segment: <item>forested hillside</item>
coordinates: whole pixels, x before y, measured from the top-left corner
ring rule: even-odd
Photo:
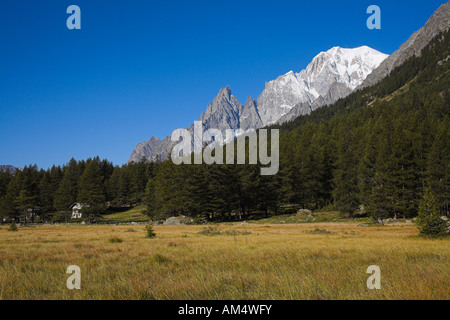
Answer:
[[[97,158],[79,161],[72,160],[63,167],[56,166],[46,171],[30,166],[14,173],[0,171],[0,215],[5,218],[23,218],[34,210],[46,221],[66,220],[71,205],[76,201],[90,205],[85,212],[94,217],[108,209],[146,203],[148,215],[155,219],[176,215],[182,215],[210,219],[248,219],[253,213],[278,214],[280,207],[290,204],[310,209],[332,208],[352,216],[367,214],[375,219],[389,217],[415,217],[418,212],[418,204],[426,189],[431,190],[443,215],[450,215],[450,183],[449,179],[450,153],[449,139],[450,113],[450,48],[449,44],[450,36],[448,32],[435,38],[422,52],[421,57],[412,57],[378,84],[356,92],[330,106],[324,107],[277,128],[281,129],[280,140],[280,172],[273,176],[261,176],[258,165],[175,165],[169,161],[158,163],[143,162],[114,167],[110,162]]]
[[[430,187],[438,198],[441,209],[445,215],[449,213],[450,190],[449,171],[450,160],[449,133],[450,93],[449,60],[449,32],[434,39],[423,51],[420,58],[412,57],[377,85],[357,92],[329,107],[320,109],[308,116],[298,118],[292,122],[281,127],[283,131],[281,144],[282,168],[287,190],[287,199],[314,208],[331,203],[338,209],[353,215],[362,204],[373,217],[416,216],[417,205],[425,187]]]

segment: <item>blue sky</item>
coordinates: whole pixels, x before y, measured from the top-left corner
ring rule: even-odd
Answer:
[[[254,0],[203,1],[81,0],[1,0],[0,5],[0,164],[10,164],[20,167],[31,163],[47,169],[53,164],[65,164],[72,157],[83,159],[98,155],[120,165],[126,162],[136,144],[153,136],[164,137],[171,134],[173,129],[187,126],[199,117],[221,88],[229,84],[233,93],[243,104],[248,96],[255,98],[262,92],[265,83],[291,70],[300,71],[320,52],[335,46],[352,47],[367,45],[390,55],[415,31],[421,27],[444,0],[399,1],[371,0],[274,1]],[[382,30],[368,30],[366,8],[372,4],[380,6],[382,13]],[[81,8],[81,30],[67,30],[67,7],[73,3]]]

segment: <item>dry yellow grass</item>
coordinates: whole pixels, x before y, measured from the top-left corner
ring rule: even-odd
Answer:
[[[53,226],[23,227],[17,232],[8,232],[6,226],[0,227],[0,299],[450,299],[450,240],[434,240],[418,238],[416,226],[406,224],[381,227],[359,227],[353,224],[322,223],[289,225],[246,225],[249,235],[221,235],[209,236],[197,234],[203,226],[155,226],[157,238],[145,239],[144,226]],[[66,270],[69,265],[79,265],[82,275],[81,290],[68,290],[66,286]],[[378,265],[381,269],[382,290],[368,290],[366,285],[368,265]],[[221,225],[220,230],[245,231],[243,224]],[[314,234],[310,232],[318,227],[333,232],[328,234]],[[117,237],[124,242],[108,241]]]

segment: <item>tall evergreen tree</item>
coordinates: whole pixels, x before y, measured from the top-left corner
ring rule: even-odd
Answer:
[[[333,196],[337,209],[350,215],[348,217],[353,217],[360,204],[358,184],[358,176],[357,167],[358,163],[357,156],[357,149],[358,149],[356,133],[352,129],[354,119],[350,119],[345,122],[341,122],[337,129],[337,133],[339,137],[337,148],[338,153],[335,165],[334,180],[335,188],[333,192]]]
[[[430,150],[427,161],[426,183],[430,188],[432,193],[436,195],[438,205],[443,215],[450,217],[450,147],[449,143],[450,139],[450,117],[445,117],[440,126],[435,140]]]
[[[428,187],[425,191],[423,198],[420,202],[419,206],[418,223],[420,234],[424,235],[435,236],[444,236],[449,234],[449,226],[447,221],[443,220],[439,211],[438,206],[437,200],[435,196]]]
[[[39,186],[39,206],[43,213],[55,212],[54,211],[54,194],[55,196],[54,190],[53,190],[51,181],[50,174],[46,172],[43,172],[43,175],[40,181]]]
[[[79,168],[75,159],[72,158],[67,166],[64,170],[64,175],[55,195],[54,204],[55,208],[63,213],[63,214],[67,223],[70,213],[70,208],[77,201],[78,191]]]
[[[79,180],[79,190],[77,199],[79,203],[83,206],[81,210],[83,214],[87,215],[90,220],[94,215],[100,214],[105,209],[105,200],[103,176],[99,162],[95,160],[89,162]]]

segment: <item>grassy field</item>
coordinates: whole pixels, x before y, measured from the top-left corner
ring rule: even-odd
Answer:
[[[359,227],[355,224],[337,223],[302,224],[228,224],[218,226],[219,235],[202,235],[203,226],[154,226],[158,237],[151,239],[144,238],[144,226],[123,226],[89,225],[20,227],[18,232],[9,232],[6,225],[0,228],[0,299],[450,299],[450,241],[419,238],[415,225],[405,223],[386,226]],[[66,285],[68,265],[79,265],[82,277],[81,290],[67,290]],[[368,275],[366,271],[369,265],[378,265],[381,269],[381,290],[369,290],[366,286]],[[114,237],[123,241],[111,241]]]
[[[141,212],[146,208],[143,206],[138,206],[122,212],[121,212],[104,215],[102,215],[101,223],[117,223],[138,222],[148,222],[149,218]]]
[[[276,215],[258,220],[249,221],[250,223],[265,224],[286,224],[309,223],[336,222],[342,222],[361,223],[370,221],[370,218],[361,218],[350,220],[347,214],[343,214],[336,211],[332,212],[315,212],[310,214],[312,218],[309,218],[309,213],[294,214],[290,214]]]

